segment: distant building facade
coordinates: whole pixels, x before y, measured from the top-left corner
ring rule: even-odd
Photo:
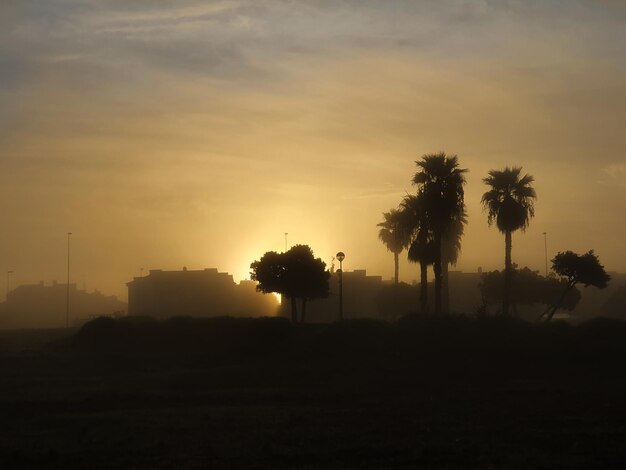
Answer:
[[[225,315],[236,316],[275,316],[278,302],[275,296],[256,292],[256,282],[246,280],[236,285],[231,274],[219,272],[217,269],[191,270],[184,268],[180,271],[151,270],[147,276],[137,277],[127,283],[128,291],[128,315],[149,316],[160,318],[167,318],[181,315],[199,317],[221,316]]]
[[[54,282],[50,285],[45,285],[42,280],[39,284],[27,285],[22,285],[9,292],[6,300],[0,307],[0,328],[58,328],[66,326],[67,301],[68,285]],[[106,296],[98,291],[90,292],[78,289],[74,283],[69,285],[69,326],[77,326],[97,316],[106,315],[121,315],[126,313],[127,304],[119,300],[114,296]]]

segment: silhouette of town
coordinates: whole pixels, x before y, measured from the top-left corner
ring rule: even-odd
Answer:
[[[396,207],[383,214],[383,222],[379,223],[378,237],[384,247],[393,254],[394,277],[390,282],[368,274],[364,268],[344,272],[345,252],[337,253],[330,268],[306,245],[295,245],[281,253],[267,252],[250,264],[251,281],[234,282],[233,276],[217,269],[166,271],[155,269],[128,282],[128,307],[113,296],[104,296],[98,291],[87,293],[70,283],[70,232],[67,233],[67,284],[22,285],[10,292],[7,272],[7,296],[0,308],[0,328],[46,328],[77,327],[98,316],[150,317],[162,320],[177,316],[202,317],[234,316],[245,317],[281,316],[291,319],[293,323],[322,323],[364,318],[392,321],[415,314],[494,314],[546,321],[559,317],[579,321],[595,316],[614,316],[626,318],[624,301],[625,275],[607,273],[592,249],[582,256],[569,250],[557,253],[548,274],[547,246],[545,277],[526,267],[520,269],[512,260],[512,237],[525,231],[535,214],[534,176],[522,173],[522,167],[506,167],[501,170],[490,170],[483,181],[487,189],[481,200],[489,226],[494,225],[505,237],[504,269],[500,271],[467,273],[451,270],[460,256],[465,227],[468,223],[464,193],[466,168],[461,168],[458,156],[441,153],[427,154],[415,162],[417,169],[412,178],[416,193],[404,196]],[[399,257],[404,252],[411,263],[419,264],[420,280],[410,285],[399,281]],[[583,296],[577,285],[593,292]],[[280,307],[272,294],[281,295]],[[335,258],[341,265],[335,270]],[[428,280],[429,268],[434,279]]]
[[[0,469],[81,469],[434,470],[626,469],[626,279],[623,243],[626,229],[626,131],[626,1],[480,0],[403,1],[247,0],[179,1],[0,0],[0,215],[0,263],[7,285],[0,297]]]
[[[8,293],[6,300],[0,306],[1,315],[0,328],[60,328],[66,325],[66,316],[67,284],[54,282],[48,285],[41,281],[37,284],[18,286]],[[69,284],[69,296],[71,304],[73,319],[72,325],[76,326],[103,315],[122,316],[127,314],[127,304],[119,300],[114,296],[107,296],[97,290],[90,292],[78,289],[76,284]]]
[[[233,276],[213,268],[190,270],[184,268],[178,271],[150,270],[148,275],[133,278],[128,284],[128,304],[111,295],[105,295],[97,290],[89,292],[77,288],[76,284],[70,284],[71,327],[78,327],[97,317],[149,316],[159,320],[175,316],[212,317],[224,316],[245,317],[279,316],[290,318],[289,304],[270,294],[259,293],[256,289],[257,283],[250,280],[234,281]],[[394,293],[394,280],[368,274],[364,268],[343,272],[343,288],[344,318],[349,319],[367,318],[393,321],[405,315],[415,312],[419,291],[418,283],[401,283]],[[67,284],[53,281],[48,285],[41,281],[37,284],[17,286],[9,292],[6,300],[0,304],[0,329],[39,328],[63,328],[66,324],[65,312]],[[571,310],[563,310],[558,318],[579,322],[598,316],[610,316],[626,319],[626,274],[611,272],[612,284],[605,290],[584,289],[580,299]],[[480,268],[475,272],[449,271],[449,288],[454,294],[450,299],[450,312],[456,313],[475,314],[483,305],[480,286],[484,274]],[[310,323],[332,323],[338,319],[339,274],[335,271],[330,273],[328,297],[308,301],[306,321]],[[537,303],[515,306],[516,316],[532,321],[545,306]],[[428,283],[429,292],[434,293],[433,280]]]

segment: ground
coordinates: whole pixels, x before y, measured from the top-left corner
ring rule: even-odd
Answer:
[[[279,327],[281,332],[271,335],[271,347],[262,339],[255,348],[243,351],[230,340],[244,334],[247,345],[256,343],[246,332],[207,325],[230,339],[219,346],[200,348],[167,344],[161,349],[127,347],[137,339],[131,335],[106,334],[95,348],[93,334],[82,344],[77,333],[69,340],[44,341],[65,336],[60,332],[42,332],[23,339],[23,332],[3,333],[0,340],[5,346],[0,357],[0,468],[8,468],[329,468],[438,468],[507,468],[626,468],[626,373],[619,367],[623,351],[614,325],[608,325],[613,339],[597,341],[577,354],[580,339],[590,334],[571,328],[531,331],[549,341],[507,348],[498,341],[487,346],[474,344],[477,329],[464,323],[417,325],[391,327],[371,322],[364,325]],[[541,357],[555,338],[567,358]],[[432,340],[407,340],[417,329]],[[460,335],[470,340],[450,342]],[[510,336],[527,340],[526,333]],[[505,328],[530,328],[516,324]]]

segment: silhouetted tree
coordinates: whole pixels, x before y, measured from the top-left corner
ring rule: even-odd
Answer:
[[[432,235],[433,248],[435,256],[433,265],[435,277],[435,313],[440,313],[442,305],[442,239],[450,230],[452,224],[455,219],[460,219],[464,211],[464,189],[465,179],[464,174],[468,170],[459,168],[457,156],[453,155],[449,156],[442,152],[441,153],[425,155],[416,164],[419,169],[413,178],[413,183],[418,186],[418,192],[422,193],[427,222]]]
[[[507,167],[503,170],[491,170],[483,180],[491,189],[484,193],[481,200],[482,205],[488,211],[488,222],[491,226],[495,219],[497,228],[505,235],[505,271],[502,313],[506,316],[509,312],[510,297],[512,274],[512,262],[511,258],[512,242],[512,233],[518,229],[525,230],[534,214],[534,201],[536,197],[536,193],[532,185],[534,178],[530,175],[521,176],[521,167]]]
[[[512,285],[510,296],[510,303],[515,311],[517,305],[527,305],[542,304],[548,306],[553,304],[555,298],[564,290],[566,284],[566,280],[553,277],[543,277],[537,272],[525,267],[519,271],[513,264],[513,272],[515,281]],[[500,271],[483,273],[479,287],[483,301],[486,305],[497,304],[502,304],[504,279],[504,273]],[[582,294],[575,288],[568,291],[559,308],[569,310],[573,310],[580,300]]]
[[[406,195],[401,204],[400,215],[400,227],[404,234],[408,244],[408,261],[420,264],[420,310],[423,314],[428,313],[428,285],[427,272],[428,266],[434,263],[435,257],[433,239],[428,220],[422,191],[418,191],[417,195]]]
[[[401,226],[401,216],[400,211],[396,209],[393,209],[388,212],[384,212],[383,215],[384,221],[376,225],[380,227],[378,236],[387,249],[394,254],[394,284],[398,286],[399,278],[399,255],[407,244],[406,233]]]
[[[600,263],[593,250],[581,255],[579,255],[571,251],[560,252],[552,259],[552,267],[553,271],[566,280],[566,285],[561,295],[555,303],[546,309],[539,318],[545,317],[546,321],[550,321],[553,316],[563,301],[568,292],[572,289],[579,283],[583,284],[585,287],[592,286],[602,289],[606,288],[611,278]]]
[[[258,261],[251,262],[251,279],[258,282],[257,290],[266,293],[280,293],[291,300],[291,313],[293,323],[297,322],[297,298],[301,299],[303,308],[302,317],[304,322],[307,300],[328,296],[330,273],[325,269],[326,265],[320,258],[315,258],[310,247],[306,245],[296,245],[284,253],[268,252]]]
[[[255,261],[250,265],[251,271],[250,275],[252,280],[257,281],[257,291],[265,293],[278,293],[282,295],[286,294],[286,283],[285,279],[286,273],[286,268],[284,260],[284,254],[271,251],[265,253],[259,261]]]
[[[442,240],[442,279],[443,301],[443,310],[449,311],[450,300],[449,297],[449,265],[456,265],[461,249],[461,240],[464,233],[464,227],[467,222],[467,214],[464,207],[459,217],[454,218],[451,222]]]
[[[306,302],[313,299],[327,297],[329,293],[329,282],[330,274],[326,269],[326,264],[319,258],[315,258],[310,247],[306,245],[295,245],[290,250],[285,253],[287,272],[288,295],[292,298],[296,297],[301,299],[302,307],[302,312],[301,319],[305,322],[306,312]]]

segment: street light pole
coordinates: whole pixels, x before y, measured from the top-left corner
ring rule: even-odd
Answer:
[[[70,294],[70,237],[73,233],[69,232],[67,234],[67,275],[66,308],[66,328],[69,328]]]
[[[544,237],[544,241],[545,261],[545,273],[546,279],[548,276],[548,264],[547,245],[547,232],[543,232]]]
[[[342,321],[343,319],[343,284],[342,280],[343,274],[342,263],[345,258],[345,254],[343,252],[339,252],[336,254],[336,258],[340,263],[340,267],[338,271],[339,291],[339,320]]]

